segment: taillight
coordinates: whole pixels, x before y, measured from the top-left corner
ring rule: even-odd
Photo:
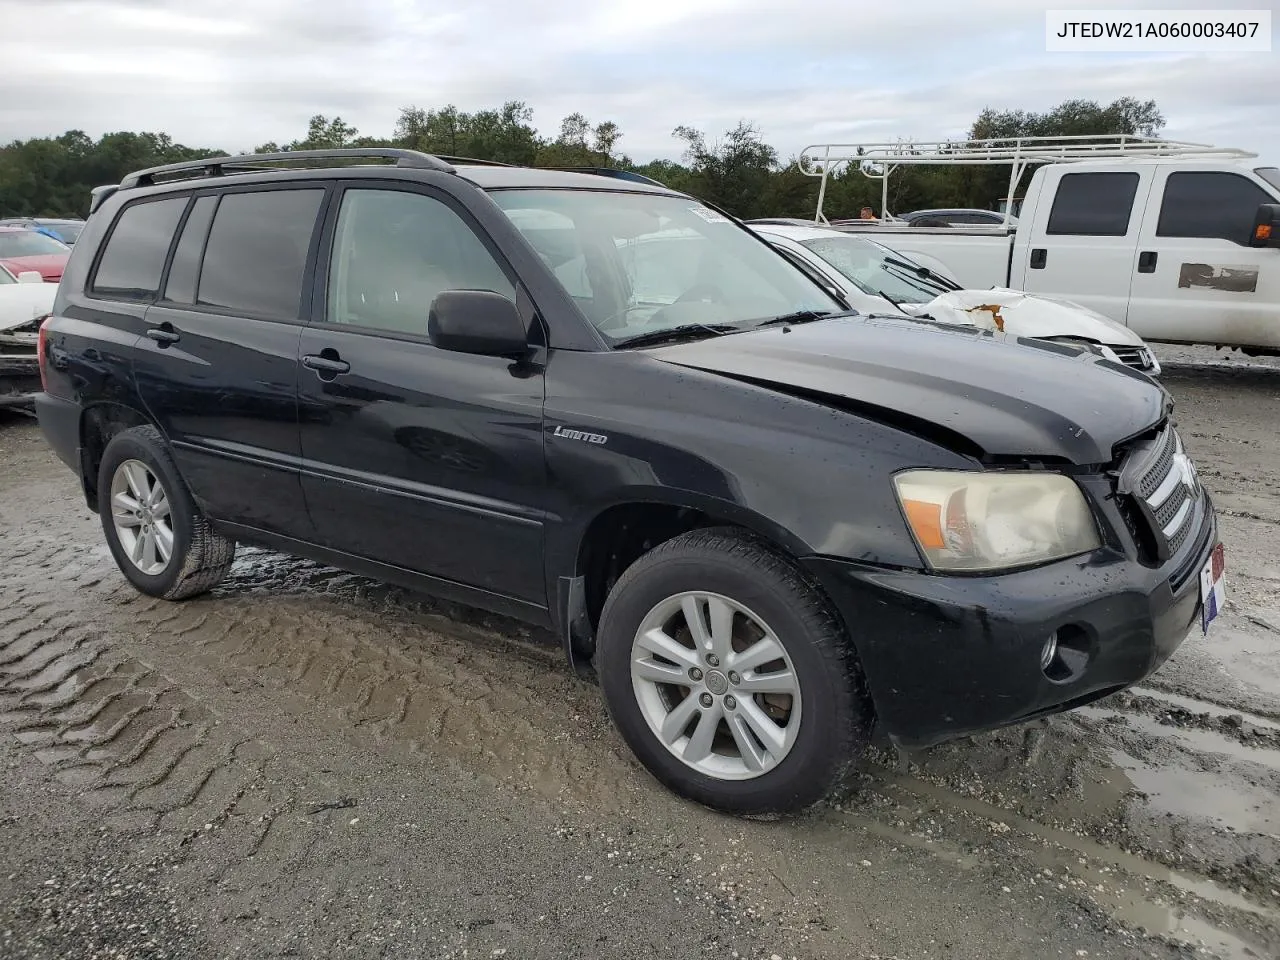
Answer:
[[[37,343],[37,359],[43,392],[48,392],[48,383],[46,370],[47,360],[47,326],[52,317],[51,313],[40,319]]]

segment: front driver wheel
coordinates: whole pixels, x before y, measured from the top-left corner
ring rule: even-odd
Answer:
[[[626,571],[609,596],[601,617],[597,665],[610,716],[639,759],[658,779],[678,793],[723,811],[751,815],[793,812],[817,802],[837,787],[867,744],[872,717],[856,655],[827,599],[788,558],[760,539],[733,529],[706,529],[683,534],[646,554]]]

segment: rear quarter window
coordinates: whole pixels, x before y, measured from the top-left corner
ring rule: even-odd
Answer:
[[[157,294],[165,263],[175,230],[188,201],[187,195],[134,203],[125,207],[116,221],[108,237],[90,288],[92,294],[119,299],[152,299]]]
[[[1060,180],[1050,213],[1046,233],[1050,235],[1079,236],[1126,236],[1140,178],[1137,172],[1066,173]]]

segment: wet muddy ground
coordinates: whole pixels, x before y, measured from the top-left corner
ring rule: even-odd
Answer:
[[[722,817],[672,797],[638,768],[608,724],[597,688],[570,675],[550,638],[524,626],[285,557],[242,548],[233,573],[211,596],[177,605],[135,594],[117,572],[71,475],[46,448],[32,420],[0,419],[0,957],[460,957],[970,958],[1280,957],[1280,364],[1165,350],[1182,433],[1218,506],[1228,559],[1228,609],[1206,639],[1195,636],[1145,685],[1079,711],[903,757],[870,755],[850,795],[803,818],[763,824]]]

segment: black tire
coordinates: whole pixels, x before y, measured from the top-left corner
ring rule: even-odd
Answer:
[[[600,620],[596,666],[611,719],[640,761],[654,776],[674,792],[720,811],[756,816],[799,812],[840,789],[869,742],[874,716],[856,653],[830,601],[810,578],[781,551],[759,537],[734,528],[708,528],[685,533],[655,548],[627,569],[607,598]],[[796,742],[772,770],[746,780],[723,780],[694,769],[667,749],[646,723],[631,682],[632,643],[644,617],[663,600],[691,590],[703,590],[732,598],[762,617],[784,646],[800,685],[802,709]]]
[[[121,571],[134,587],[144,594],[168,600],[182,600],[207,592],[225,577],[234,559],[235,542],[214,532],[193,501],[159,430],[153,426],[145,425],[125,430],[115,435],[106,446],[97,478],[98,510],[107,543]],[[169,503],[173,542],[173,551],[165,568],[156,575],[147,574],[131,561],[118,536],[113,517],[111,498],[112,479],[118,467],[127,460],[137,460],[144,464],[162,485]]]

